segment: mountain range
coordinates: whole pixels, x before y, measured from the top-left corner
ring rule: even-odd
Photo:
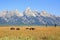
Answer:
[[[56,25],[54,24],[59,25],[60,25],[60,17],[58,16],[53,15],[45,11],[38,12],[37,10],[33,11],[29,8],[26,8],[26,10],[22,12],[20,12],[16,9],[17,10],[9,11],[5,10],[0,12],[0,25],[47,25],[45,24],[50,25]]]

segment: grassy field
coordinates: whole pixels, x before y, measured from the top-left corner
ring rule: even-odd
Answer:
[[[43,26],[45,27],[37,26],[38,27],[34,26],[30,26],[36,29],[32,30],[31,30],[27,29],[29,30],[25,29],[30,27],[26,26],[20,26],[22,27],[18,26],[0,26],[0,40],[60,40],[60,27],[56,26],[58,27],[52,27],[54,26],[50,27],[49,26],[47,27]],[[21,30],[16,30],[16,28],[21,28],[19,29]],[[14,30],[11,30],[11,28],[15,28]]]

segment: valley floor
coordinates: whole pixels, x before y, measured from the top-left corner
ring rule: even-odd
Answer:
[[[18,26],[0,26],[0,40],[60,40],[60,27],[59,26],[55,27],[54,26],[48,27],[50,26],[45,27],[44,25],[44,27],[38,26],[20,26],[22,27]],[[29,28],[33,28],[34,29],[29,29]]]

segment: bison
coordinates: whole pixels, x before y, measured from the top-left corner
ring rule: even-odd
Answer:
[[[25,28],[28,30],[35,30],[35,28]]]
[[[15,30],[15,28],[10,28],[10,30]]]
[[[20,30],[20,28],[16,28],[16,30]]]

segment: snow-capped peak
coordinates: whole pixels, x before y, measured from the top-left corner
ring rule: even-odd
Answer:
[[[24,15],[22,14],[24,13],[19,12],[16,8],[15,13],[15,15],[19,17]]]
[[[14,15],[19,17],[24,15],[22,14],[24,13],[19,12],[16,8],[16,10],[10,11],[5,10],[1,12],[0,13],[0,17],[9,17],[14,16]]]
[[[29,6],[24,12],[25,15],[29,17],[29,16],[33,16],[36,17],[36,16],[32,10],[31,10]]]
[[[5,17],[5,15],[9,12],[6,10],[4,10],[0,12],[0,17]]]
[[[26,10],[27,12],[28,10],[31,11],[30,7],[27,7]]]
[[[48,17],[55,16],[48,13],[45,11],[41,11],[40,14],[41,16]]]

